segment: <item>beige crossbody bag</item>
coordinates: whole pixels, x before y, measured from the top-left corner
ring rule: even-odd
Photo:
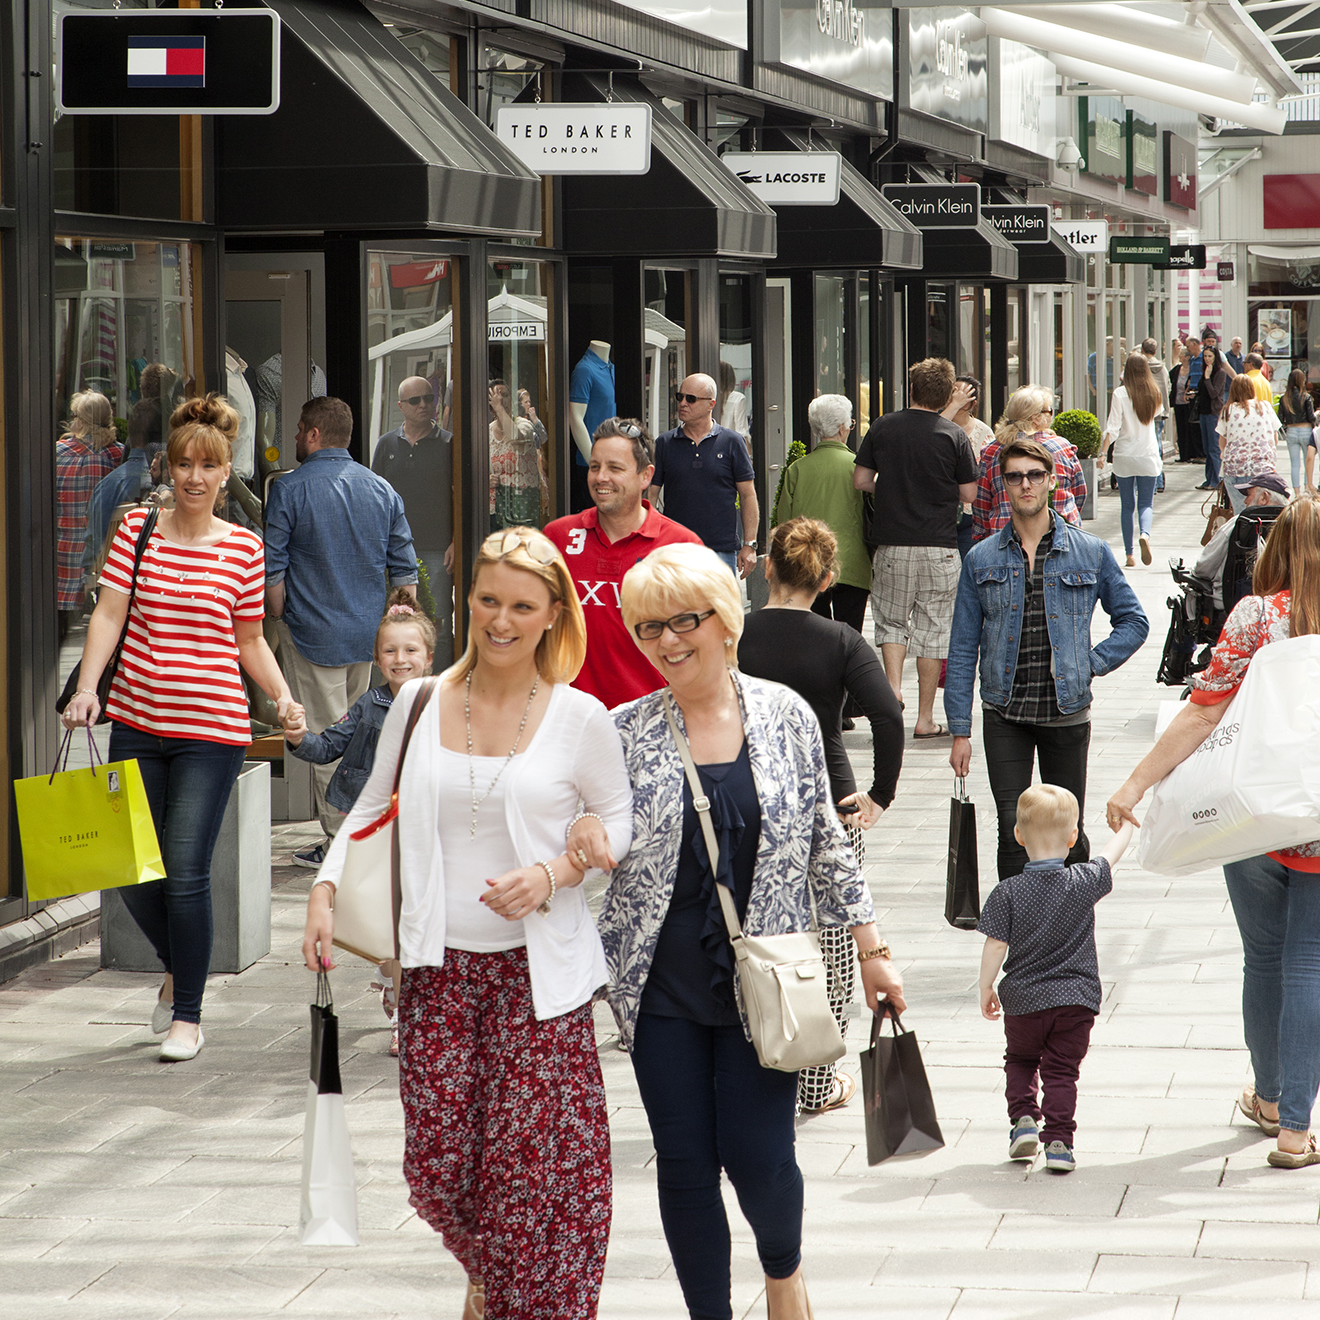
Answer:
[[[753,1044],[763,1067],[790,1072],[831,1063],[845,1055],[846,1047],[829,1003],[827,973],[817,934],[813,931],[749,937],[742,931],[730,889],[716,881],[716,888],[737,962],[742,997]],[[719,848],[711,818],[710,806],[685,737],[674,714],[672,695],[664,692],[665,711],[691,788],[713,872],[718,873]]]

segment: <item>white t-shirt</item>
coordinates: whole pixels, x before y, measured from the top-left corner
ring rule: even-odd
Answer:
[[[467,755],[442,747],[439,792],[438,836],[444,859],[446,916],[444,937],[446,947],[473,952],[498,952],[523,946],[526,942],[522,921],[507,921],[479,900],[490,889],[486,882],[520,866],[508,832],[505,796],[512,766],[507,766],[478,810],[476,836],[471,838],[472,792]],[[477,799],[481,799],[508,757],[473,757]]]

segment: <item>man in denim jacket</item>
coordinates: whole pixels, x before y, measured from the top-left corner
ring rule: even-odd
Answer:
[[[1072,791],[1079,803],[1078,835],[1065,864],[1089,861],[1089,845],[1083,825],[1090,728],[1091,678],[1119,668],[1144,643],[1149,621],[1107,544],[1053,515],[1054,464],[1051,453],[1035,440],[1021,435],[1001,450],[998,458],[1012,508],[1011,523],[975,545],[963,563],[952,626],[945,691],[945,712],[954,740],[950,761],[956,775],[966,776],[970,764],[973,690],[979,652],[984,748],[999,824],[998,871],[1000,880],[1023,873],[1028,858],[1014,837],[1017,798],[1032,782],[1033,760],[1039,760],[1040,779]],[[1097,599],[1110,617],[1113,632],[1097,646],[1091,646],[1090,624]]]

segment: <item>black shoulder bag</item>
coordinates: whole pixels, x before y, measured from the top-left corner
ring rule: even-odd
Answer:
[[[99,679],[96,692],[100,707],[97,725],[109,721],[105,711],[109,694],[121,657],[128,629],[136,587],[137,576],[146,546],[155,528],[160,512],[160,508],[151,508],[136,541],[133,572],[125,621],[117,644]],[[73,669],[55,705],[56,712],[61,715],[80,688],[81,674],[81,658]]]

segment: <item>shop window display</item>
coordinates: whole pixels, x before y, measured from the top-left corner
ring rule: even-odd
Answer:
[[[689,272],[679,269],[647,269],[645,273],[645,361],[644,420],[651,435],[656,436],[679,425],[675,394],[688,373],[687,317]]]
[[[751,281],[749,276],[724,274],[720,281],[720,362],[715,417],[719,424],[739,432],[750,443],[752,435],[753,365],[751,316]]]

